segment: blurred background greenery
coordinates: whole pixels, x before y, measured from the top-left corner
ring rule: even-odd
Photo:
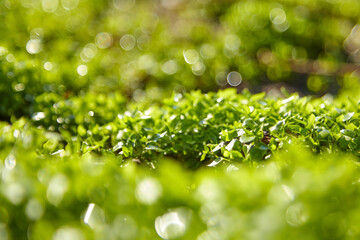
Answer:
[[[247,88],[254,92],[265,91],[278,96],[280,86],[285,86],[290,92],[297,91],[306,94],[338,93],[339,89],[353,89],[358,83],[360,36],[359,18],[360,14],[360,3],[356,0],[322,0],[302,1],[292,0],[264,1],[258,0],[228,1],[202,0],[191,1],[185,0],[101,0],[2,0],[0,4],[0,61],[0,93],[3,103],[0,109],[1,119],[7,119],[14,114],[18,116],[31,113],[37,95],[44,92],[54,92],[66,98],[86,92],[103,93],[116,92],[132,102],[155,101],[170,96],[172,92],[181,93],[194,89],[207,91],[230,87]]]

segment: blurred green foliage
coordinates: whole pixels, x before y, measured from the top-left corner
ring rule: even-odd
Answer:
[[[303,1],[288,0],[270,1],[225,1],[203,0],[192,1],[184,0],[163,1],[119,0],[100,1],[90,0],[40,0],[36,1],[22,0],[0,1],[0,21],[4,23],[0,27],[1,34],[0,39],[0,93],[5,99],[0,114],[5,119],[14,114],[30,113],[20,106],[32,105],[35,97],[44,91],[62,94],[67,91],[77,94],[82,91],[101,92],[117,92],[139,103],[144,100],[159,100],[173,92],[182,93],[193,89],[212,90],[232,86],[240,88],[246,87],[259,92],[264,84],[281,81],[285,82],[294,89],[309,93],[336,92],[338,88],[344,86],[344,77],[352,76],[358,79],[356,71],[359,60],[358,51],[360,47],[358,39],[360,32],[358,24],[360,5],[357,0],[335,1],[331,0]],[[20,104],[10,105],[13,100]]]
[[[106,239],[285,239],[359,239],[360,207],[359,203],[360,99],[358,70],[360,42],[359,14],[360,4],[357,0],[280,0],[276,1],[154,0],[2,0],[0,4],[0,145],[0,239],[39,239],[65,240]],[[320,95],[338,92],[338,96],[327,94],[320,98],[304,97],[267,86],[275,82],[283,82],[293,90]],[[242,88],[269,93],[252,94],[247,90],[237,94]],[[208,92],[229,87],[233,89]],[[281,94],[282,98],[272,97]]]

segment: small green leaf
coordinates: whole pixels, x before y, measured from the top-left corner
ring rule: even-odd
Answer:
[[[205,158],[207,154],[208,153],[203,152],[205,153],[202,153],[200,160],[201,161],[205,160]]]
[[[156,134],[155,137],[154,141],[155,140],[156,141],[164,137],[167,133],[167,131],[164,132],[160,134]]]
[[[266,96],[266,92],[260,92],[262,93],[255,94],[250,97],[250,101],[257,101],[264,98]]]
[[[239,129],[237,132],[237,136],[240,137],[241,135],[245,134],[245,131],[243,129]]]
[[[237,140],[235,139],[234,139],[224,148],[228,151],[231,151],[233,148]]]
[[[319,138],[323,138],[323,139],[328,137],[329,135],[330,137],[330,131],[325,129],[326,130],[321,130],[319,133]]]
[[[257,147],[253,147],[252,149],[251,147],[250,154],[251,158],[254,160],[260,160],[264,157],[267,152],[267,150],[263,150]]]
[[[305,112],[308,114],[313,112],[314,111],[314,107],[311,103],[307,103],[305,108]]]
[[[340,131],[343,135],[353,138],[357,135],[356,134],[353,130],[347,129],[343,129]]]
[[[354,112],[350,112],[350,113],[345,114],[343,120],[343,121],[347,121],[351,119],[354,115],[355,113]]]
[[[279,121],[272,127],[270,129],[271,132],[281,132],[283,130],[285,123],[285,122],[286,121],[283,120]]]
[[[112,150],[114,151],[118,151],[118,150],[122,149],[123,145],[123,142],[118,142],[113,148]]]
[[[223,154],[225,156],[223,157],[229,158],[230,156],[230,152],[226,150],[225,150]]]
[[[85,136],[87,132],[85,128],[81,125],[79,125],[77,129],[78,134],[83,137]]]
[[[348,136],[342,136],[339,140],[339,145],[343,148],[347,148],[350,142],[351,142],[351,138]]]
[[[315,115],[313,114],[311,114],[308,119],[308,126],[310,127],[314,126],[315,122]]]
[[[255,140],[255,136],[252,136],[250,135],[245,134],[240,137],[240,142],[243,143],[249,143]]]
[[[58,143],[57,139],[53,138],[51,139],[50,139],[45,143],[43,145],[44,149],[45,149],[50,152],[54,151],[56,148],[58,144]]]
[[[204,145],[204,150],[203,151],[204,153],[208,153],[210,150],[208,146]]]
[[[252,119],[248,118],[249,119],[245,119],[243,123],[243,126],[248,129],[252,129],[257,126],[256,122]]]
[[[244,158],[242,154],[240,153],[242,152],[236,151],[231,151],[230,154],[231,154],[231,158],[237,160],[243,159]]]
[[[219,157],[220,158],[217,158],[209,164],[206,166],[211,167],[218,165],[221,161],[222,163],[223,158]]]
[[[216,146],[212,151],[213,152],[215,152],[219,150],[226,145],[224,144],[226,143],[222,142]]]
[[[122,146],[122,151],[125,157],[129,157],[130,155],[130,149],[125,146]]]
[[[298,125],[290,125],[290,123],[287,127],[291,132],[296,133],[300,133],[302,129],[302,127]]]
[[[352,123],[349,124],[344,127],[347,129],[348,129],[355,131],[353,130],[358,129],[358,127],[355,127],[357,126]]]
[[[159,152],[163,152],[164,150],[157,146],[153,145],[149,145],[144,149],[149,150],[154,150]]]

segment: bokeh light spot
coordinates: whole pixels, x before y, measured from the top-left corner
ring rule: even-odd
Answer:
[[[79,0],[61,0],[62,7],[66,10],[70,11],[71,10],[75,9],[78,5],[79,4]]]
[[[280,8],[275,8],[271,10],[269,15],[270,19],[273,22],[271,23],[277,24],[281,24],[285,22],[286,20],[286,14],[284,10]]]
[[[90,62],[96,55],[98,51],[98,49],[95,44],[91,43],[87,43],[81,52],[80,55],[81,60],[85,62]]]
[[[35,121],[39,121],[45,118],[46,116],[44,112],[35,112],[32,117],[33,120]]]
[[[44,32],[42,28],[35,28],[31,30],[30,35],[30,39],[34,40],[38,39],[36,40],[42,40],[44,36]]]
[[[16,165],[16,159],[14,155],[10,153],[5,159],[5,169],[10,170],[14,169]]]
[[[162,193],[162,189],[161,185],[156,179],[152,178],[146,178],[141,181],[137,186],[136,191],[136,197],[138,201],[144,204],[150,205],[156,202],[161,195]]]
[[[127,215],[122,215],[122,214],[116,216],[113,222],[112,227],[115,234],[118,238],[117,239],[125,240],[130,239],[136,239],[137,231],[137,227],[136,222],[131,216]]]
[[[42,7],[45,12],[50,12],[48,13],[55,12],[58,7],[59,3],[59,0],[42,0]]]
[[[136,44],[136,40],[134,36],[130,34],[125,34],[125,35],[121,37],[120,41],[120,45],[124,50],[128,51],[132,50],[135,46]]]
[[[307,221],[309,217],[308,213],[305,208],[303,204],[299,203],[297,203],[288,207],[285,214],[286,220],[289,225],[296,227],[298,227],[302,225]]]
[[[232,34],[227,34],[229,35],[226,35],[224,40],[225,42],[225,47],[226,49],[231,51],[234,52],[238,51],[240,46],[241,42],[240,38],[236,35]]]
[[[19,183],[15,182],[11,182],[10,184],[5,185],[3,189],[3,193],[7,198],[7,199],[15,205],[17,205],[21,203],[25,196],[25,190],[23,186]]]
[[[227,85],[227,76],[226,72],[220,71],[222,72],[217,72],[215,78],[216,83],[220,86],[224,86]]]
[[[62,201],[64,195],[68,188],[68,180],[66,176],[60,173],[51,178],[50,182],[47,189],[47,198],[50,203],[56,206]]]
[[[175,74],[177,72],[178,68],[177,62],[174,60],[169,60],[165,62],[161,65],[161,69],[165,74],[170,75]]]
[[[45,62],[44,65],[44,69],[48,71],[51,71],[53,67],[53,64],[50,62]]]
[[[52,238],[52,240],[85,240],[85,238],[83,232],[79,229],[71,227],[65,226],[66,227],[59,228],[54,234]]]
[[[171,210],[171,211],[163,215],[156,218],[155,223],[155,228],[157,233],[161,238],[166,239],[174,239],[182,237],[186,231],[188,226],[189,220],[191,216],[191,214],[190,210],[183,208],[179,208],[177,209]]]
[[[11,54],[7,54],[6,56],[6,60],[11,63],[14,62],[16,61],[14,60],[16,60],[14,55],[10,53]]]
[[[132,8],[135,4],[136,1],[134,0],[112,0],[112,3],[114,7],[118,10],[123,11],[127,11]]]
[[[15,91],[20,92],[25,90],[25,85],[23,83],[19,83],[14,86]]]
[[[235,71],[230,72],[227,76],[227,81],[229,84],[230,85],[235,87],[236,86],[240,85],[242,81],[242,77],[240,73]]]
[[[88,69],[86,65],[80,65],[77,67],[77,71],[80,76],[84,76],[87,75],[88,71]]]
[[[191,49],[183,51],[183,55],[185,60],[188,64],[194,64],[199,61],[200,56],[199,58],[199,53],[194,49]]]
[[[156,65],[156,61],[152,54],[146,54],[141,56],[140,56],[138,60],[138,65],[139,69],[148,70],[149,70],[155,66]]]
[[[310,76],[307,81],[307,85],[308,89],[314,92],[318,92],[323,91],[327,88],[327,82],[325,78],[321,76],[313,75],[314,76]]]
[[[111,46],[112,44],[112,37],[109,33],[105,32],[101,32],[103,33],[98,33],[95,40],[96,44],[99,48],[107,48]]]
[[[30,220],[37,220],[41,218],[43,214],[44,210],[43,206],[42,205],[38,200],[34,199],[30,199],[25,208],[25,212],[27,216]]]
[[[192,68],[192,70],[193,74],[199,76],[203,74],[204,74],[205,70],[206,70],[206,66],[205,65],[202,61],[200,61],[196,62],[195,64],[193,64],[191,68]]]
[[[215,47],[210,44],[205,44],[201,46],[200,53],[202,57],[206,59],[210,59],[214,58],[216,54],[216,50]]]
[[[26,47],[26,49],[28,53],[32,54],[36,54],[40,52],[42,49],[42,45],[41,40],[37,39],[31,39],[27,42]]]
[[[4,47],[0,46],[0,56],[3,56],[8,53],[8,50]]]
[[[92,229],[97,230],[101,230],[103,227],[105,223],[105,215],[103,210],[99,207],[93,203],[90,203],[84,215],[84,216],[83,220],[85,224],[89,225]]]

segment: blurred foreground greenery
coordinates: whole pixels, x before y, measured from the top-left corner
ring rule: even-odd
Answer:
[[[0,233],[1,239],[65,239],[69,240],[94,239],[280,239],[358,239],[360,235],[359,174],[358,159],[348,154],[328,154],[314,155],[307,149],[292,147],[275,155],[270,161],[262,162],[256,168],[237,163],[230,163],[212,168],[203,168],[196,171],[186,170],[172,160],[164,158],[162,164],[155,170],[132,163],[123,168],[119,167],[115,158],[108,155],[99,156],[89,153],[82,155],[41,157],[34,151],[32,144],[40,143],[43,136],[26,127],[19,131],[15,126],[2,126],[2,135],[15,141],[7,157],[2,151],[0,157],[5,160],[0,165],[1,180],[0,185]]]

